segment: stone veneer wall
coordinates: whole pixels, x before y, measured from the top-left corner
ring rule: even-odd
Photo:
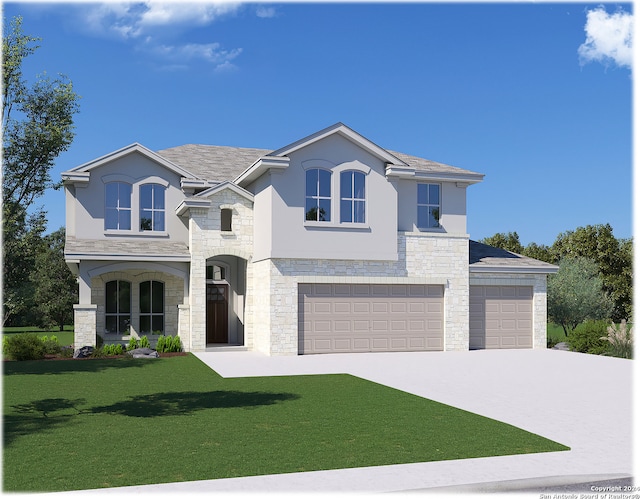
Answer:
[[[184,302],[184,283],[182,279],[171,274],[155,271],[142,270],[131,270],[110,272],[91,278],[91,302],[97,306],[96,332],[105,339],[105,293],[106,283],[113,280],[122,280],[131,282],[131,327],[137,334],[139,331],[140,317],[139,294],[139,283],[151,280],[163,282],[165,286],[164,321],[166,335],[174,335],[179,333],[178,318],[178,306]]]
[[[73,306],[74,312],[74,349],[77,349],[83,346],[96,346],[96,332],[97,306],[93,304],[76,304]]]
[[[211,204],[209,208],[191,208],[189,224],[191,261],[190,292],[190,336],[183,343],[188,351],[204,351],[206,347],[206,260],[217,255],[232,255],[250,262],[253,245],[253,205],[252,201],[230,189],[225,189],[210,196]],[[221,209],[232,209],[232,230],[228,232],[221,232]],[[245,345],[250,345],[252,341],[251,333],[246,323],[253,319],[248,317],[247,309],[251,310],[253,303],[248,298],[245,302]],[[247,265],[247,283],[252,272],[251,265]],[[249,284],[246,294],[249,295]]]
[[[264,260],[253,264],[254,274],[253,283],[250,287],[255,294],[254,324],[254,348],[270,355],[298,355],[298,283],[303,282],[352,282],[391,284],[439,284],[444,286],[444,320],[445,350],[468,350],[469,341],[468,306],[469,302],[468,237],[429,233],[398,232],[398,261],[311,260],[293,259]]]
[[[499,286],[533,286],[533,348],[547,348],[547,274],[520,274],[498,273],[470,273],[470,285]]]

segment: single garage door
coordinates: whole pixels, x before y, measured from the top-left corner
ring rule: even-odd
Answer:
[[[532,327],[533,307],[533,287],[521,286],[470,286],[470,349],[499,349],[532,348],[533,331]]]
[[[300,354],[347,352],[402,351],[443,350],[443,286],[433,285],[330,284],[299,284],[299,318],[298,333]]]

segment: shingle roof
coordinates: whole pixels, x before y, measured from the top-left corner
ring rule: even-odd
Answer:
[[[188,261],[191,257],[186,243],[147,239],[127,240],[103,239],[99,240],[89,239],[78,239],[67,235],[65,243],[65,258],[72,258],[80,256],[106,257],[104,259],[111,259],[115,257],[164,258],[171,260]]]
[[[261,149],[206,145],[190,144],[157,151],[159,154],[170,161],[187,170],[201,179],[218,182],[233,180],[262,156],[268,155],[272,151]]]
[[[518,272],[539,272],[554,273],[558,270],[557,266],[538,260],[474,241],[469,241],[469,268],[470,272],[479,271],[507,271],[512,270]]]
[[[158,154],[201,179],[215,182],[232,181],[261,157],[268,155],[274,151],[263,149],[223,146],[189,144],[157,151]],[[477,174],[475,172],[394,151],[387,151],[417,170],[438,174]]]
[[[473,174],[478,174],[476,172],[445,164],[436,162],[426,159],[409,155],[404,153],[389,150],[387,151],[417,170],[433,173]]]

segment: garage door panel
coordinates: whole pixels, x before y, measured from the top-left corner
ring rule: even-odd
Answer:
[[[470,310],[469,314],[470,340],[470,348],[532,348],[533,338],[533,307],[532,303],[533,293],[532,287],[518,286],[470,286]]]
[[[299,353],[319,353],[357,351],[388,351],[443,350],[443,286],[358,284],[306,285],[299,287]],[[333,286],[333,292],[329,293],[328,286]]]

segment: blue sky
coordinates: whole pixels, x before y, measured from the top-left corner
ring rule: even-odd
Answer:
[[[475,241],[498,232],[517,231],[523,243],[552,244],[560,232],[591,224],[610,223],[617,238],[632,236],[632,83],[630,52],[618,35],[628,27],[632,4],[531,3],[402,3],[164,4],[156,3],[108,4],[4,3],[5,20],[21,14],[25,34],[42,37],[41,48],[24,63],[24,76],[32,82],[37,73],[67,74],[82,97],[73,146],[58,158],[53,175],[58,180],[61,172],[137,141],[153,150],[194,143],[277,149],[340,120],[382,147],[485,173],[485,181],[468,188],[468,232]],[[64,194],[52,191],[40,200],[48,212],[50,231],[64,225]]]

